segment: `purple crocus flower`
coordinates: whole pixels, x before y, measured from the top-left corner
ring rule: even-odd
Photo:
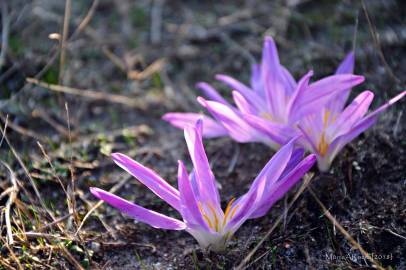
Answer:
[[[229,136],[239,142],[261,142],[271,146],[275,150],[300,133],[296,125],[301,118],[324,106],[328,101],[339,93],[348,93],[348,89],[364,81],[364,77],[342,72],[322,79],[309,84],[313,71],[309,72],[297,82],[284,66],[280,64],[276,46],[271,37],[265,37],[261,64],[252,66],[251,88],[226,75],[216,75],[217,79],[234,89],[232,95],[235,106],[223,98],[213,87],[206,83],[196,84],[210,100],[198,96],[198,102],[209,111],[213,118],[204,115],[204,122],[203,136],[209,138],[223,136]],[[162,118],[176,127],[182,128],[196,121],[202,115],[197,113],[167,113]],[[351,62],[347,59],[344,63]]]
[[[347,144],[375,123],[379,114],[386,110],[390,106],[406,95],[406,90],[396,96],[374,111],[366,115],[369,107],[375,95],[371,91],[367,90],[358,95],[345,109],[343,107],[346,101],[347,97],[343,98],[339,96],[318,112],[307,116],[303,118],[298,126],[304,135],[299,140],[300,144],[304,146],[309,151],[317,155],[318,166],[320,171],[325,171],[329,170],[331,164],[338,152]]]
[[[134,176],[142,183],[181,214],[183,221],[156,212],[145,208],[98,188],[90,188],[92,194],[124,213],[155,228],[175,230],[185,230],[197,240],[202,248],[208,248],[218,252],[225,248],[228,241],[239,227],[248,219],[264,216],[274,203],[278,200],[312,167],[316,160],[315,155],[309,155],[303,159],[304,149],[294,149],[295,138],[280,149],[266,165],[256,178],[247,193],[236,200],[232,199],[223,212],[221,207],[219,193],[216,186],[216,182],[204,150],[202,141],[203,125],[202,120],[198,120],[195,127],[187,126],[184,131],[186,142],[194,168],[190,175],[181,161],[179,161],[178,174],[178,191],[156,173],[128,157],[122,154],[118,153],[112,155],[116,164]]]

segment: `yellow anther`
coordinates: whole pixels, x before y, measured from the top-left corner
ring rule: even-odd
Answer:
[[[214,216],[215,228],[216,232],[220,231],[219,230],[219,224],[217,216],[213,207],[209,204],[208,205],[208,206],[211,211],[213,218]]]
[[[327,152],[329,145],[330,144],[326,143],[325,137],[325,133],[323,130],[320,141],[318,145],[318,149],[317,149],[321,156],[324,156]]]
[[[261,112],[259,115],[263,118],[271,121],[273,120],[273,118],[271,114],[267,112]]]
[[[327,126],[330,114],[330,111],[328,110],[326,110],[323,117],[323,124],[325,128]]]
[[[198,203],[198,207],[200,211],[201,212],[203,217],[211,229],[213,229],[213,225],[211,221],[210,220],[210,219],[205,212],[200,202]]]
[[[227,205],[224,216],[223,221],[223,226],[224,226],[227,220],[228,215],[230,212],[231,207],[233,203],[235,200],[235,198],[232,198]]]
[[[232,219],[234,215],[235,214],[238,207],[238,205],[236,205],[231,212],[230,219]]]

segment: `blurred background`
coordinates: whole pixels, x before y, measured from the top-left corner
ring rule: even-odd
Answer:
[[[283,211],[286,201],[278,203],[265,219],[249,221],[237,234],[226,254],[204,254],[186,233],[160,231],[138,223],[99,203],[88,192],[89,186],[99,186],[153,209],[176,216],[175,212],[137,182],[112,164],[109,155],[113,152],[123,152],[153,169],[176,186],[176,160],[181,159],[190,164],[181,132],[160,119],[166,111],[202,111],[195,98],[200,94],[194,85],[201,81],[212,83],[228,98],[231,91],[213,80],[216,73],[226,73],[248,84],[252,64],[259,61],[264,35],[272,35],[277,42],[281,61],[298,79],[310,69],[314,70],[316,78],[332,74],[339,63],[349,51],[356,50],[355,73],[366,76],[365,83],[353,90],[352,97],[366,88],[376,93],[373,108],[405,89],[406,59],[406,5],[404,1],[384,0],[345,1],[279,0],[212,1],[142,0],[0,0],[1,16],[0,93],[0,115],[3,137],[1,144],[0,204],[2,208],[0,269],[82,269],[230,269],[241,261],[263,237],[274,221]],[[334,164],[332,174],[316,175],[312,187],[341,225],[370,253],[392,256],[376,259],[383,267],[406,269],[406,227],[405,118],[402,110],[406,102],[401,101],[383,115],[377,125],[346,148]],[[338,231],[306,191],[286,216],[283,224],[267,239],[247,267],[254,269],[300,269],[361,268],[372,266]],[[272,155],[271,151],[255,144],[240,145],[226,138],[206,141],[206,148],[221,189],[223,204],[246,190],[250,182]],[[344,259],[331,259],[330,255],[354,255]]]

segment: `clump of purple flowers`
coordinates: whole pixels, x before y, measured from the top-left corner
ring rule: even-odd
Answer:
[[[222,210],[220,198],[215,179],[204,150],[202,139],[202,121],[198,120],[195,127],[191,126],[184,128],[185,138],[193,165],[192,173],[188,173],[182,161],[179,161],[178,172],[178,190],[173,187],[156,173],[150,169],[122,154],[118,153],[112,155],[115,163],[138,179],[142,183],[181,214],[183,220],[179,220],[145,208],[98,188],[91,188],[92,194],[124,213],[155,228],[175,230],[185,230],[197,240],[202,248],[208,248],[215,251],[224,250],[228,241],[243,223],[247,220],[264,216],[276,201],[280,199],[313,165],[317,159],[313,154],[303,158],[304,149],[294,149],[295,138],[282,147],[265,166],[253,182],[247,193],[236,199],[231,199],[224,211]]]
[[[204,136],[208,138],[224,136],[229,136],[240,143],[253,142],[262,142],[276,150],[292,138],[303,135],[298,142],[309,151],[316,154],[320,171],[328,170],[335,156],[345,145],[376,122],[378,114],[405,95],[405,91],[395,97],[372,113],[364,117],[373,98],[373,94],[369,91],[361,93],[348,107],[344,109],[351,88],[363,82],[364,76],[353,75],[354,63],[354,56],[351,52],[339,66],[335,74],[311,83],[310,79],[314,72],[310,71],[297,82],[285,67],[280,63],[275,43],[271,37],[265,37],[261,64],[253,66],[250,87],[226,75],[216,75],[217,79],[231,87],[234,105],[225,100],[213,87],[206,83],[201,83],[197,85],[210,100],[198,96],[198,101],[213,117],[204,116]],[[197,113],[167,113],[162,118],[176,127],[182,128],[195,122],[201,115]]]

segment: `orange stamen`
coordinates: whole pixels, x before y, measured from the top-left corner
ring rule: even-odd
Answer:
[[[233,203],[235,200],[235,198],[232,198],[227,205],[224,216],[223,221],[223,226],[225,225],[228,215],[230,212],[231,207]]]

